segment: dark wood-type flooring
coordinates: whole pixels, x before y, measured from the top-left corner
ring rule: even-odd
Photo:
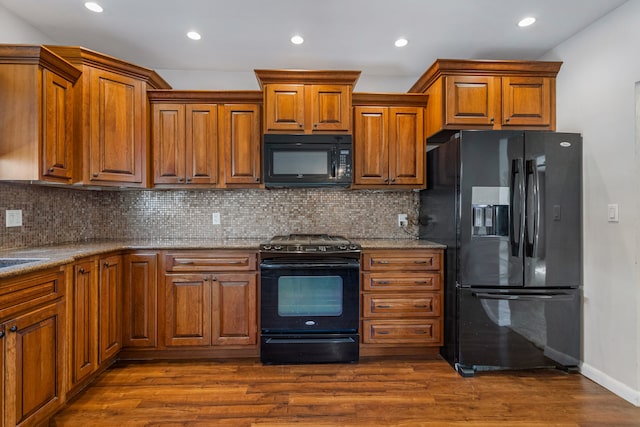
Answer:
[[[208,361],[184,362],[118,363],[103,374],[81,395],[72,402],[50,422],[56,426],[262,426],[314,426],[487,426],[640,426],[640,410],[579,374],[566,374],[552,369],[520,372],[481,373],[472,378],[461,378],[442,360],[392,360],[366,359],[356,364],[264,366],[254,360],[224,362]]]

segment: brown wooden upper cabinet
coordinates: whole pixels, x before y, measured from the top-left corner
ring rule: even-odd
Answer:
[[[353,93],[354,117],[354,182],[351,188],[398,188],[419,189],[424,188],[426,183],[425,170],[425,152],[426,144],[423,136],[424,122],[424,111],[428,96],[415,94],[391,94]]]
[[[264,94],[264,112],[263,129],[264,133],[323,133],[348,134],[352,133],[351,116],[351,97],[354,86],[361,71],[325,71],[303,70],[254,70]]]
[[[146,92],[147,88],[166,89],[171,88],[162,78],[152,71],[97,52],[80,47],[60,46],[48,46],[48,48],[74,65],[82,72],[82,76],[74,86],[75,111],[74,128],[78,151],[76,155],[76,175],[75,182],[87,185],[141,187],[148,187],[148,174],[149,138],[147,129],[148,115]]]
[[[0,156],[4,161],[0,171],[0,180],[33,181],[55,182],[68,184],[72,182],[73,174],[73,109],[72,86],[82,72],[43,46],[12,45],[0,45],[0,138]]]
[[[261,137],[260,126],[262,91],[237,91],[231,92],[158,90],[148,92],[152,113],[152,136],[153,180],[156,187],[180,187],[184,186],[210,188],[251,187],[259,186],[261,181],[260,146]]]
[[[521,129],[555,130],[555,86],[556,76],[561,66],[562,62],[518,61],[482,61],[437,59],[408,92],[424,93],[429,96],[427,111],[426,138],[447,136],[452,131],[463,129]]]

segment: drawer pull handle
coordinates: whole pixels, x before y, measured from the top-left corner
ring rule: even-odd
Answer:
[[[18,328],[15,324],[14,327],[13,325],[10,329],[11,332],[17,332]]]
[[[195,263],[192,261],[178,261],[177,264],[180,265],[192,265]]]
[[[374,260],[373,263],[376,264],[376,263],[379,264],[390,264],[390,262],[388,261],[383,260],[377,261]]]
[[[379,330],[378,335],[388,335],[391,333],[388,331],[380,331]]]
[[[392,306],[388,305],[377,305],[377,308],[386,309],[392,308]]]
[[[415,333],[421,335],[426,334],[428,333],[424,330],[416,330]]]
[[[414,284],[419,285],[426,285],[427,283],[427,281],[415,281]]]
[[[414,264],[426,264],[429,262],[426,260],[416,260],[415,259]]]
[[[426,308],[429,307],[425,304],[415,304],[414,307],[417,308]]]
[[[377,283],[381,285],[387,285],[391,283],[392,282],[386,281],[378,281]]]

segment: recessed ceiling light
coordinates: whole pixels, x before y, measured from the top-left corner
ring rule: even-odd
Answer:
[[[304,43],[304,40],[302,36],[298,35],[295,35],[291,37],[290,41],[294,44],[299,45]]]
[[[201,35],[198,32],[194,31],[190,31],[187,33],[187,37],[193,40],[199,40],[201,39]]]
[[[408,40],[405,38],[398,38],[394,43],[395,46],[398,47],[403,47],[407,45],[408,44]]]
[[[85,1],[84,6],[91,11],[98,13],[99,13],[103,12],[103,8],[97,3],[95,2],[86,2]]]
[[[536,18],[532,17],[526,17],[519,21],[518,24],[519,27],[527,27],[535,23],[536,22]]]

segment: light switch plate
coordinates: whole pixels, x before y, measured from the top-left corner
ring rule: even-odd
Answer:
[[[215,212],[213,213],[212,214],[212,224],[215,225],[220,225],[221,222],[220,218],[220,214],[219,212]]]
[[[6,227],[18,227],[22,226],[22,210],[6,210]]]
[[[618,204],[608,204],[608,222],[619,222],[619,209]]]

